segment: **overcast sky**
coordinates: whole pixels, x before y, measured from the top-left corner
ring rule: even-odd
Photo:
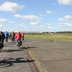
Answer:
[[[0,0],[0,30],[3,31],[18,31],[33,32],[43,32],[47,31],[45,32],[50,31],[48,32],[54,31],[52,32],[61,31],[72,31],[72,0]]]

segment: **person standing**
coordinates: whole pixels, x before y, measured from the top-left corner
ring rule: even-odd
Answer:
[[[4,41],[5,37],[4,32],[1,31],[2,37],[2,44],[4,44]]]
[[[9,34],[7,31],[3,34],[5,35],[5,39],[6,43],[8,42]]]
[[[16,45],[19,46],[21,45],[19,45],[21,42],[21,34],[22,33],[18,32],[15,37],[16,39]]]
[[[15,33],[13,31],[11,34],[11,40],[14,41],[15,39]]]
[[[0,50],[3,48],[4,44],[3,45],[4,41],[4,35],[2,31],[0,31]]]
[[[22,41],[24,41],[24,38],[25,34],[23,32],[21,35]]]

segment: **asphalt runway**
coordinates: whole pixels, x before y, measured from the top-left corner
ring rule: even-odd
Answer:
[[[39,61],[41,64],[42,68],[45,68],[47,70],[45,71],[52,72],[72,72],[72,42],[53,42],[45,41],[41,40],[43,41],[36,40],[38,41],[34,40],[35,41],[29,41],[28,43],[28,41],[25,43],[33,48],[30,48],[33,53],[34,53],[35,57],[37,57]]]
[[[72,72],[72,42],[51,42],[44,40],[25,40],[23,46],[25,47],[21,50],[19,50],[18,47],[16,47],[15,43],[9,43],[4,46],[6,47],[4,47],[2,52],[0,52],[0,62],[4,61],[5,62],[9,64],[8,66],[1,66],[5,64],[1,63],[0,64],[0,72],[35,72],[35,70],[32,71],[32,70],[28,61],[27,60],[27,55],[24,50],[24,49],[28,51],[31,51],[35,57],[39,62],[38,63],[40,62],[40,66],[37,66],[39,67],[41,66],[44,70],[45,68],[45,72]],[[32,67],[33,69],[33,66]]]
[[[27,49],[30,47],[26,47],[22,46],[20,48],[16,46],[15,41],[14,43],[10,42],[5,44],[4,45],[3,50],[0,50],[0,72],[39,72],[37,68],[35,67],[34,62],[36,60],[32,60],[29,56],[27,52]]]

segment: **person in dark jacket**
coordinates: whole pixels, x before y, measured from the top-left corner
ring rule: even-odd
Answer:
[[[4,34],[1,30],[0,32],[0,49],[2,49],[4,45],[3,42],[4,44]]]
[[[4,32],[1,31],[2,37],[2,43],[4,43],[4,41],[5,37]]]
[[[15,33],[13,31],[11,34],[11,40],[14,41],[15,39]]]

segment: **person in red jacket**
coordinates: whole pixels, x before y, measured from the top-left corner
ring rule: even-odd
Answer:
[[[22,33],[21,36],[23,42],[24,40],[24,35],[26,34]]]
[[[15,37],[16,37],[16,44],[18,47],[18,43],[22,42],[21,41],[21,34],[22,33],[18,32]]]

